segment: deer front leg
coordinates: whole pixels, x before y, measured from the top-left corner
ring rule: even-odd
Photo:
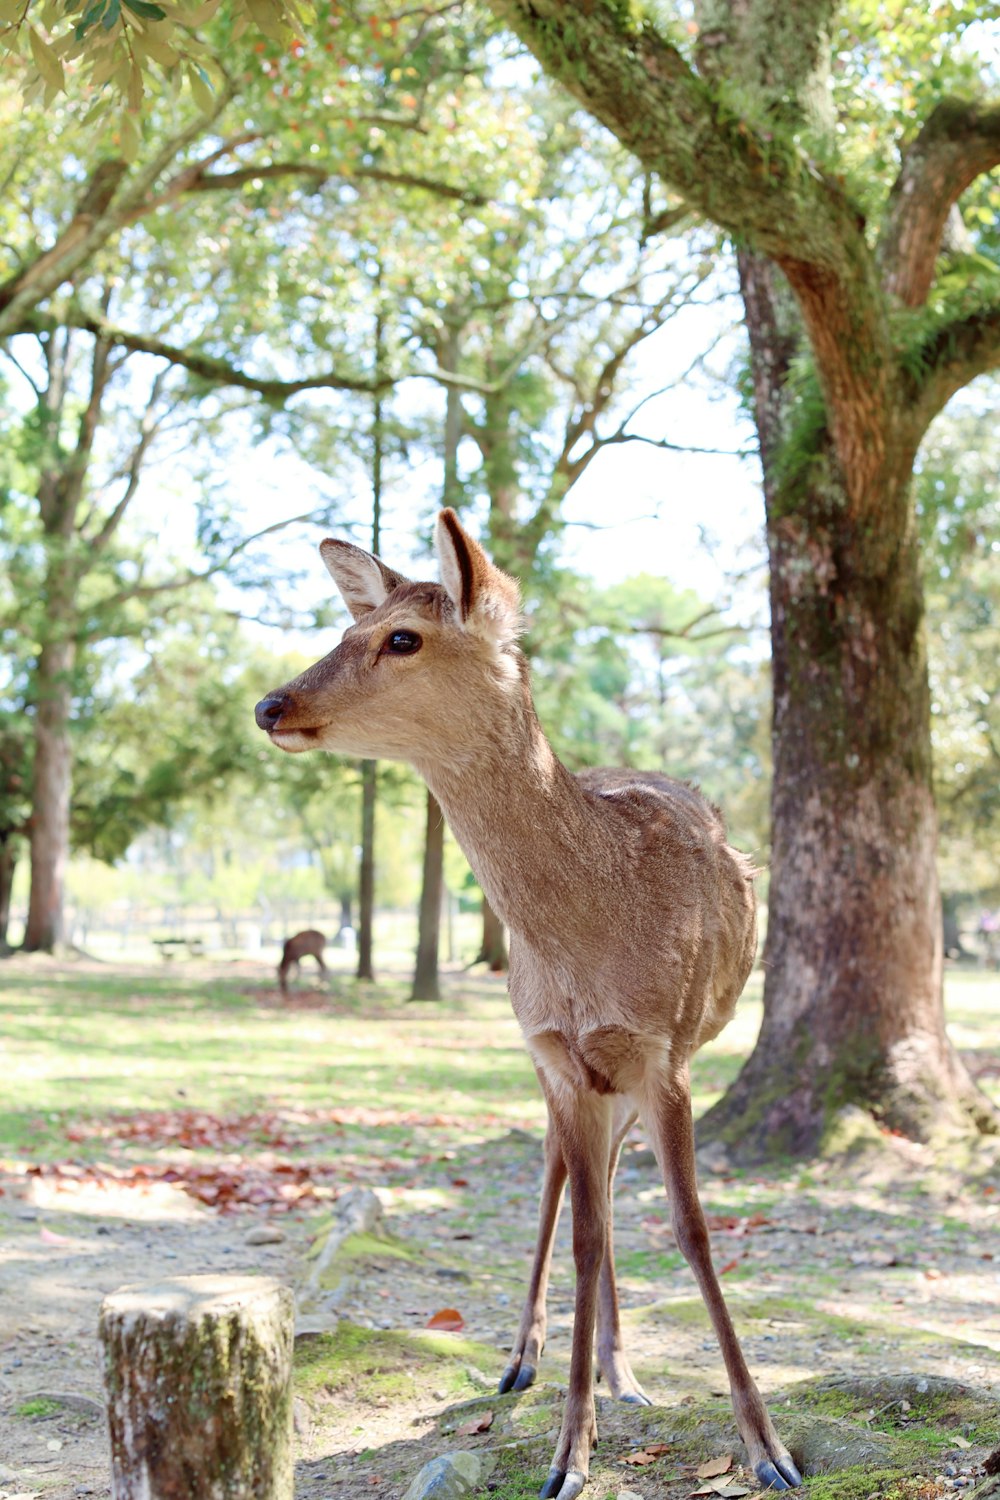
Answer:
[[[541,1500],[576,1500],[588,1479],[590,1450],[597,1440],[593,1382],[593,1353],[599,1282],[607,1239],[608,1205],[608,1170],[611,1142],[611,1106],[608,1097],[587,1091],[572,1092],[564,1087],[552,1089],[545,1085],[551,1115],[569,1177],[573,1217],[573,1250],[576,1273],[576,1300],[568,1390],[561,1429],[549,1474],[540,1492]]]
[[[736,1422],[756,1475],[765,1489],[785,1490],[802,1484],[798,1469],[774,1429],[761,1396],[749,1372],[712,1264],[709,1235],[697,1188],[689,1080],[686,1068],[683,1076],[659,1087],[654,1085],[644,1113],[664,1178],[676,1241],[694,1273],[718,1339],[729,1379]]]
[[[521,1391],[533,1385],[544,1346],[547,1327],[546,1303],[554,1241],[567,1174],[555,1129],[550,1119],[544,1143],[544,1174],[540,1202],[538,1235],[529,1287],[511,1357],[501,1376],[498,1392]],[[608,1171],[609,1212],[607,1240],[599,1284],[597,1322],[597,1358],[599,1377],[603,1377],[613,1398],[629,1404],[651,1404],[631,1370],[623,1345],[614,1268],[611,1190],[622,1144],[636,1116],[634,1108],[622,1095],[615,1098],[612,1142]]]
[[[597,1359],[599,1374],[604,1379],[613,1398],[624,1403],[643,1405],[652,1404],[634,1376],[625,1353],[620,1324],[620,1315],[614,1266],[612,1187],[623,1142],[636,1117],[636,1111],[631,1101],[624,1096],[615,1096],[611,1147],[608,1172],[608,1220],[605,1253],[601,1271],[597,1318]]]
[[[538,1235],[528,1292],[510,1359],[501,1377],[498,1393],[526,1390],[535,1380],[539,1360],[544,1347],[547,1324],[546,1299],[554,1241],[567,1174],[561,1147],[550,1115],[544,1145],[544,1173],[539,1212]]]

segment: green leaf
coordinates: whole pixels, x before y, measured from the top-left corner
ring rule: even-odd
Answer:
[[[188,76],[192,97],[198,108],[204,112],[209,112],[215,107],[216,101],[207,76],[202,69],[189,68]]]
[[[138,124],[134,116],[129,113],[123,113],[120,118],[119,126],[122,155],[128,163],[134,162],[138,156],[141,144],[141,138]]]
[[[106,31],[110,31],[120,19],[120,5],[119,0],[110,0],[101,21],[102,28]]]
[[[121,0],[127,9],[140,17],[150,20],[158,21],[166,18],[166,13],[160,5],[153,3],[149,0]]]
[[[33,60],[42,78],[46,83],[59,90],[64,89],[65,83],[62,63],[53,49],[33,27],[28,27],[29,41]]]
[[[95,0],[85,11],[75,28],[75,35],[77,40],[81,40],[89,29],[100,19],[103,13],[108,0]]]

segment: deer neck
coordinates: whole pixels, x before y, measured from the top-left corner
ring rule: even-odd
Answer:
[[[513,716],[509,710],[482,725],[474,751],[446,765],[418,765],[493,908],[513,931],[529,933],[557,907],[565,914],[566,891],[573,888],[575,871],[583,873],[590,815],[578,783],[558,759],[541,730],[527,691]]]

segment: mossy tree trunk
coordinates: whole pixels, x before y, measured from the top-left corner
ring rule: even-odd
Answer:
[[[774,778],[764,1022],[755,1052],[735,1085],[704,1123],[751,1157],[771,1151],[809,1152],[818,1145],[831,1113],[849,1101],[868,1109],[887,1125],[923,1139],[945,1124],[967,1129],[969,1116],[987,1125],[989,1112],[946,1038],[942,1005],[942,927],[935,861],[936,821],[931,778],[929,700],[921,586],[910,492],[912,452],[890,415],[878,491],[852,507],[825,431],[818,433],[801,471],[787,465],[780,435],[789,424],[787,376],[797,343],[788,337],[787,296],[772,265],[746,251],[740,259],[765,480],[772,628]],[[879,516],[877,545],[864,517]]]
[[[293,1500],[291,1373],[295,1302],[290,1290],[267,1277],[222,1277],[205,1275],[121,1288],[103,1301],[99,1323],[108,1405],[114,1495],[125,1500]]]
[[[969,379],[1000,364],[1000,303],[993,282],[971,269],[962,299],[931,298],[946,223],[965,187],[1000,161],[1000,106],[941,100],[901,149],[901,167],[874,227],[851,198],[849,173],[816,166],[838,156],[827,86],[833,9],[823,0],[787,7],[765,0],[704,0],[696,9],[698,32],[691,59],[618,0],[599,0],[584,9],[562,0],[492,0],[538,57],[644,164],[744,247],[740,257],[767,509],[774,676],[773,847],[763,1029],[757,1048],[736,1084],[705,1122],[748,1156],[814,1149],[833,1110],[859,1102],[888,1125],[924,1139],[940,1125],[995,1130],[997,1116],[972,1084],[946,1039],[943,1020],[941,935],[922,597],[911,497],[912,470],[919,443],[934,415]]]

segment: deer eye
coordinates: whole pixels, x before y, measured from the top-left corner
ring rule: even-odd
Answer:
[[[383,651],[387,653],[404,655],[414,653],[419,650],[422,644],[422,639],[416,632],[401,630],[392,633],[384,642]]]

